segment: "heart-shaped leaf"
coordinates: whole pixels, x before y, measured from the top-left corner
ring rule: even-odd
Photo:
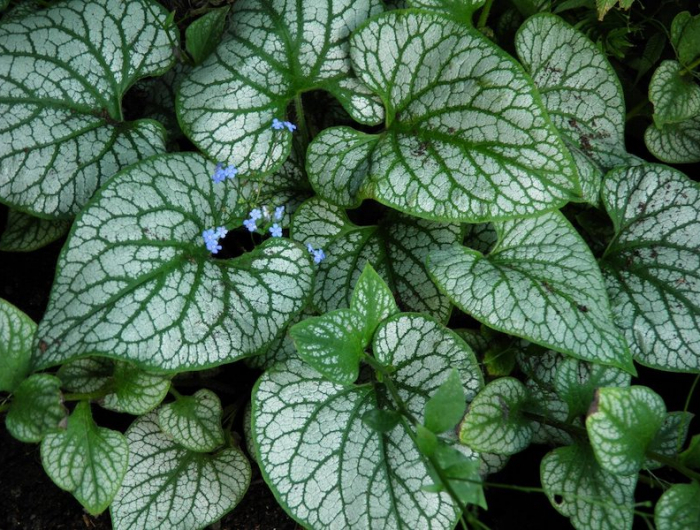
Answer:
[[[559,206],[581,194],[573,162],[551,123],[530,80],[515,61],[476,30],[443,17],[425,12],[389,12],[374,18],[353,34],[351,41],[351,56],[356,74],[385,102],[387,130],[381,134],[370,156],[367,188],[378,201],[402,211],[425,218],[474,222],[529,215]]]
[[[697,332],[700,325],[700,187],[681,173],[668,167],[659,165],[647,165],[634,168],[613,170],[605,179],[603,195],[606,209],[613,221],[616,233],[602,260],[602,265],[614,315],[618,326],[624,334],[636,360],[643,364],[666,370],[686,372],[700,372],[700,338]]]
[[[529,445],[532,437],[532,420],[523,416],[522,412],[527,406],[529,399],[528,391],[522,383],[515,378],[498,378],[487,385],[473,400],[460,428],[460,440],[467,445],[478,451],[500,454],[511,455],[523,450]]]
[[[202,231],[220,226],[235,228],[245,215],[236,183],[213,183],[214,164],[195,154],[172,154],[150,159],[130,168],[104,186],[78,218],[60,259],[49,306],[39,329],[35,365],[44,367],[77,357],[96,353],[164,371],[191,369],[231,362],[263,350],[304,306],[312,285],[312,264],[305,249],[285,238],[273,238],[251,252],[229,260],[213,260],[203,241]]]
[[[324,89],[334,94],[356,121],[369,124],[380,123],[383,117],[381,105],[359,92],[359,83],[352,79],[348,51],[349,33],[369,16],[381,10],[381,2],[377,0],[319,0],[311,2],[275,0],[261,4],[254,0],[244,0],[235,2],[231,11],[228,36],[205,62],[193,70],[181,84],[177,100],[178,116],[184,132],[195,144],[212,158],[235,165],[243,175],[251,176],[271,171],[280,166],[289,153],[292,135],[286,130],[272,130],[272,119],[285,120],[287,106],[294,100],[301,101],[301,93],[314,89]],[[296,115],[296,121],[303,120],[303,116]]]
[[[12,436],[21,441],[29,443],[40,442],[46,434],[57,430],[64,419],[67,412],[63,405],[59,379],[51,375],[45,374],[35,374],[22,381],[14,391],[12,403],[5,419],[7,430]]]
[[[70,228],[71,220],[55,220],[43,219],[12,209],[8,213],[6,229],[0,237],[0,251],[29,252],[40,248],[64,236]]]
[[[457,306],[488,326],[578,358],[619,367],[634,373],[630,351],[614,325],[601,274],[587,245],[560,212],[551,212],[535,218],[494,223],[501,239],[488,257],[476,251],[459,246],[431,253],[428,260],[428,270],[437,285]]]
[[[181,396],[174,402],[164,405],[158,412],[158,422],[164,433],[170,435],[178,444],[191,451],[200,452],[210,452],[224,444],[224,433],[221,425],[222,409],[220,401],[217,395],[208,389],[201,389],[191,396]]]
[[[648,127],[644,134],[645,145],[654,156],[667,163],[692,163],[700,161],[700,115],[678,123],[668,124],[661,128],[653,124]]]
[[[641,385],[624,388],[602,388],[598,390],[586,420],[586,428],[596,457],[601,467],[617,475],[634,475],[640,470],[644,462],[646,452],[663,423],[666,416],[666,409],[662,398],[650,389]]]
[[[292,238],[305,244],[324,249],[326,257],[318,266],[313,303],[314,307],[321,313],[340,308],[348,307],[351,303],[353,289],[366,264],[370,263],[382,279],[387,282],[399,306],[408,310],[425,312],[442,321],[447,321],[451,311],[451,305],[447,297],[438,290],[428,276],[425,266],[425,259],[431,251],[447,248],[461,240],[462,228],[456,224],[437,223],[418,219],[394,212],[389,212],[374,226],[357,226],[350,222],[344,211],[319,198],[312,198],[296,211],[291,233]]]
[[[421,488],[432,483],[425,464],[409,434],[405,422],[383,435],[362,420],[369,411],[396,409],[382,384],[373,385],[345,386],[330,382],[308,365],[294,359],[274,366],[260,378],[253,392],[253,431],[262,472],[283,507],[304,526],[315,528],[410,528],[433,529],[452,528],[457,518],[454,504],[446,493],[428,493]],[[393,366],[392,381],[410,412],[421,422],[427,400],[447,378],[450,368],[457,368],[467,399],[471,399],[483,383],[474,354],[458,336],[425,316],[414,314],[398,314],[384,321],[374,334],[373,353],[379,363]]]
[[[212,455],[183,449],[168,435],[161,432],[157,422],[157,411],[137,419],[126,432],[129,449],[129,465],[121,487],[110,509],[115,530],[130,530],[136,528],[166,528],[174,530],[188,530],[205,527],[219,519],[238,504],[247,490],[251,476],[250,464],[238,448],[226,448]]]
[[[516,49],[525,69],[529,72],[540,92],[544,104],[555,126],[560,132],[576,163],[584,196],[589,203],[597,204],[603,175],[608,169],[626,162],[631,158],[626,151],[624,139],[625,110],[623,93],[618,78],[603,51],[583,34],[555,15],[543,14],[530,17],[521,26],[515,38]]]
[[[654,122],[658,128],[668,123],[677,123],[696,116],[700,113],[700,88],[689,74],[683,75],[683,67],[676,61],[667,60],[662,62],[657,68],[652,77],[649,86],[649,99],[654,106]]]
[[[37,326],[26,314],[5,300],[0,299],[0,392],[12,392],[31,373],[31,361],[32,343]]]
[[[654,512],[654,520],[657,530],[670,530],[691,529],[700,527],[700,485],[695,480],[689,484],[676,484],[664,492],[657,502]]]
[[[66,431],[48,434],[41,443],[41,455],[43,467],[49,476],[59,487],[72,493],[79,502],[93,515],[99,514],[108,507],[120,486],[126,470],[129,453],[126,440],[122,434],[116,431],[99,427],[93,421],[88,401],[80,401],[68,419]]]
[[[105,409],[136,415],[141,415],[151,411],[159,405],[167,393],[170,386],[170,379],[165,376],[142,370],[130,363],[117,361],[114,365],[112,380],[114,391],[106,395],[100,403]]]
[[[591,528],[602,530],[631,530],[634,512],[634,492],[638,475],[623,476],[612,474],[599,466],[589,445],[576,444],[570,446],[557,448],[546,455],[541,462],[540,472],[542,485],[548,498],[555,509],[568,518],[576,530],[587,530]]]
[[[365,345],[369,344],[376,329],[383,320],[399,312],[399,308],[396,304],[392,292],[371,265],[367,263],[353,290],[350,307],[361,315],[364,320],[363,341]]]
[[[121,168],[164,150],[164,129],[153,121],[123,122],[121,99],[128,88],[139,78],[163,73],[173,64],[172,46],[178,39],[176,26],[165,27],[167,12],[161,5],[151,0],[138,0],[116,3],[109,0],[71,0],[4,23],[0,27],[0,53],[5,59],[0,67],[3,82],[0,88],[0,197],[3,202],[43,217],[74,215],[87,201],[96,189]]]
[[[570,358],[564,358],[558,364],[554,384],[558,396],[568,404],[570,418],[585,414],[593,401],[596,389],[602,387],[626,387],[630,385],[631,375],[615,367],[589,363]]]
[[[308,318],[294,325],[289,331],[300,357],[312,366],[327,378],[335,383],[346,385],[354,383],[358,377],[360,360],[365,345],[364,334],[365,322],[361,314],[351,309],[340,309],[326,313],[321,316]]]
[[[692,16],[689,11],[684,11],[677,14],[672,23],[670,34],[670,39],[676,51],[679,61],[684,65],[689,66],[700,54],[700,15]]]

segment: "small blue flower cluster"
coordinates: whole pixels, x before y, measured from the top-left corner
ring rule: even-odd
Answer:
[[[320,249],[314,249],[312,245],[311,244],[307,244],[307,248],[309,252],[313,255],[313,259],[315,264],[318,264],[325,259],[326,256],[323,250],[319,248]]]
[[[215,254],[222,249],[222,246],[218,244],[219,240],[220,239],[225,237],[228,231],[223,227],[219,227],[215,229],[208,229],[203,231],[202,235],[207,249],[213,254]]]
[[[232,179],[238,174],[238,170],[232,165],[228,165],[227,167],[223,167],[223,163],[219,162],[217,164],[215,172],[212,176],[212,180],[216,183],[222,182],[227,179]]]
[[[255,232],[257,229],[257,221],[263,219],[268,223],[272,218],[276,221],[281,221],[284,214],[285,208],[284,206],[279,206],[275,208],[274,214],[271,214],[264,205],[262,208],[256,208],[251,211],[248,219],[243,222],[244,226],[247,228],[249,232]],[[275,222],[269,227],[269,231],[272,237],[282,237],[282,226],[277,222]]]
[[[271,128],[275,130],[281,130],[287,128],[289,132],[293,132],[298,127],[292,123],[288,121],[282,121],[276,118],[274,118],[272,122]]]

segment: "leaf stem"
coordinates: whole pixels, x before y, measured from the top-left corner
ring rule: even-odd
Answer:
[[[178,400],[182,399],[182,394],[178,392],[172,383],[172,381],[168,390],[170,394],[171,394]]]
[[[493,2],[493,0],[487,0],[484,6],[481,11],[477,24],[477,29],[480,29],[486,27],[486,23],[489,16],[490,12]]]
[[[642,110],[643,110],[649,105],[649,101],[645,99],[638,104],[634,107],[626,114],[625,121],[628,122],[633,118],[640,114]]]
[[[647,451],[646,456],[671,468],[679,472],[687,477],[700,483],[700,473],[693,471],[677,460],[673,458],[651,451]]]
[[[303,161],[310,139],[305,117],[301,93],[297,93],[295,96],[294,101],[297,125],[299,131],[301,135],[301,147],[302,151],[300,154]]]

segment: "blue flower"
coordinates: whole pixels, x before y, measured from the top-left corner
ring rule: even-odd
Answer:
[[[238,170],[232,165],[228,165],[227,167],[223,168],[223,163],[219,162],[216,166],[215,172],[212,176],[212,180],[216,183],[222,182],[226,179],[232,179],[238,174]]]
[[[249,215],[250,216],[250,220],[255,221],[261,219],[263,215],[261,210],[256,208],[251,211]]]
[[[222,249],[222,246],[218,244],[219,240],[220,239],[225,237],[228,231],[223,227],[219,227],[215,229],[208,229],[203,231],[202,234],[207,250],[213,254],[215,254]]]
[[[269,231],[272,237],[282,237],[282,228],[276,223],[270,227]]]
[[[288,132],[293,132],[298,127],[292,123],[288,121],[284,121],[286,122],[283,122],[283,126],[284,126],[290,131]]]
[[[321,249],[314,249],[312,245],[311,244],[307,244],[307,249],[309,253],[313,255],[313,260],[315,264],[318,264],[326,258],[326,256],[323,250]]]
[[[271,125],[272,129],[276,130],[280,130],[284,128],[285,126],[285,122],[283,122],[276,118],[274,118]]]
[[[247,228],[249,232],[253,232],[257,230],[256,221],[256,220],[252,218],[244,221],[243,220],[243,225]]]
[[[280,206],[275,208],[275,211],[274,216],[275,220],[280,221],[282,218],[284,214],[285,208],[285,206]]]

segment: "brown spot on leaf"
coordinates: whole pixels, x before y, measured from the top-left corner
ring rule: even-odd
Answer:
[[[585,313],[589,312],[587,306],[579,304],[577,304],[577,308],[580,312]]]
[[[48,343],[47,343],[43,340],[42,339],[39,343],[39,348],[43,354],[48,348]]]
[[[596,389],[594,395],[593,400],[591,403],[587,412],[587,417],[588,417],[598,412],[599,402],[599,389]]]

